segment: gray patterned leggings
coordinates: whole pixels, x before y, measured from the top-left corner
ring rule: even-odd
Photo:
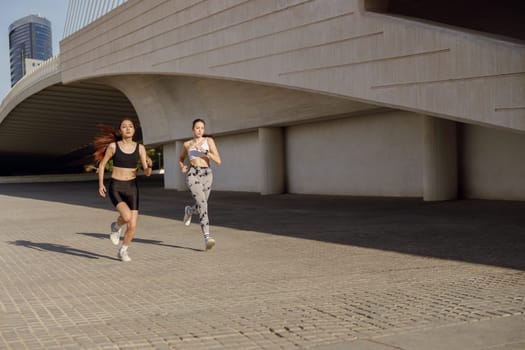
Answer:
[[[199,216],[202,234],[209,233],[208,206],[207,202],[211,191],[211,187],[213,180],[212,168],[191,166],[186,175],[186,184],[195,200],[195,203],[192,207],[193,213],[197,213]]]

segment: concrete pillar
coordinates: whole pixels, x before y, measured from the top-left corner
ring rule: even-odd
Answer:
[[[260,193],[264,195],[269,194],[279,194],[284,192],[285,188],[285,162],[284,137],[283,128],[258,128],[258,135],[260,154]]]
[[[424,129],[423,180],[423,199],[426,201],[435,201],[456,199],[458,191],[457,156],[456,122],[438,118],[424,116]]]
[[[175,143],[171,143],[163,145],[163,152],[164,174],[164,187],[167,189],[186,190],[185,176],[180,170],[178,162],[179,156],[181,152],[183,145],[183,141],[176,141]]]

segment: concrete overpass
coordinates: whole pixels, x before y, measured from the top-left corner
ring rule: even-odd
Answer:
[[[60,67],[60,56],[55,56],[34,73],[26,76],[11,89],[2,102],[0,113],[0,155],[4,163],[3,172],[7,174],[12,173],[19,173],[60,170],[67,169],[66,161],[74,168],[82,167],[82,162],[89,163],[83,155],[97,130],[97,123],[114,124],[117,119],[126,116],[136,117],[136,113],[129,101],[121,92],[109,86],[88,82],[81,82],[63,85]]]
[[[379,12],[387,7],[388,1],[350,0],[303,0],[141,1],[131,0],[60,42],[61,53],[53,71],[7,96],[0,111],[0,151],[4,154],[65,155],[89,143],[99,122],[112,122],[126,115],[139,117],[146,145],[163,145],[167,188],[185,188],[175,162],[183,140],[191,136],[190,123],[197,116],[204,117],[217,140],[226,162],[216,173],[216,189],[278,193],[283,192],[394,196],[420,196],[428,200],[462,197],[525,199],[521,146],[525,146],[525,45],[522,41]]]

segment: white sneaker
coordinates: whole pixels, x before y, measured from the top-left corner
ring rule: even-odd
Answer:
[[[111,225],[111,232],[109,235],[111,241],[114,245],[118,245],[120,240],[121,233],[123,228],[121,225],[120,228],[117,222],[113,222]]]
[[[193,211],[191,207],[190,206],[186,206],[185,208],[185,212],[184,216],[183,221],[186,226],[188,226],[190,225],[193,213]]]
[[[131,260],[131,259],[128,254],[127,250],[123,251],[119,250],[119,251],[118,255],[121,260],[121,261],[126,262],[130,262]]]
[[[215,245],[215,239],[211,237],[209,237],[205,239],[206,250],[211,250]]]

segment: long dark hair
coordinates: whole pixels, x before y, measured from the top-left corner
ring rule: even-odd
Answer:
[[[112,127],[108,125],[104,124],[98,124],[99,132],[94,138],[93,143],[95,150],[93,154],[94,159],[97,164],[103,159],[107,148],[111,143],[116,142],[123,139],[120,133],[120,125],[125,121],[130,121],[135,128],[135,123],[132,119],[128,118],[122,118],[118,124],[118,127]]]

